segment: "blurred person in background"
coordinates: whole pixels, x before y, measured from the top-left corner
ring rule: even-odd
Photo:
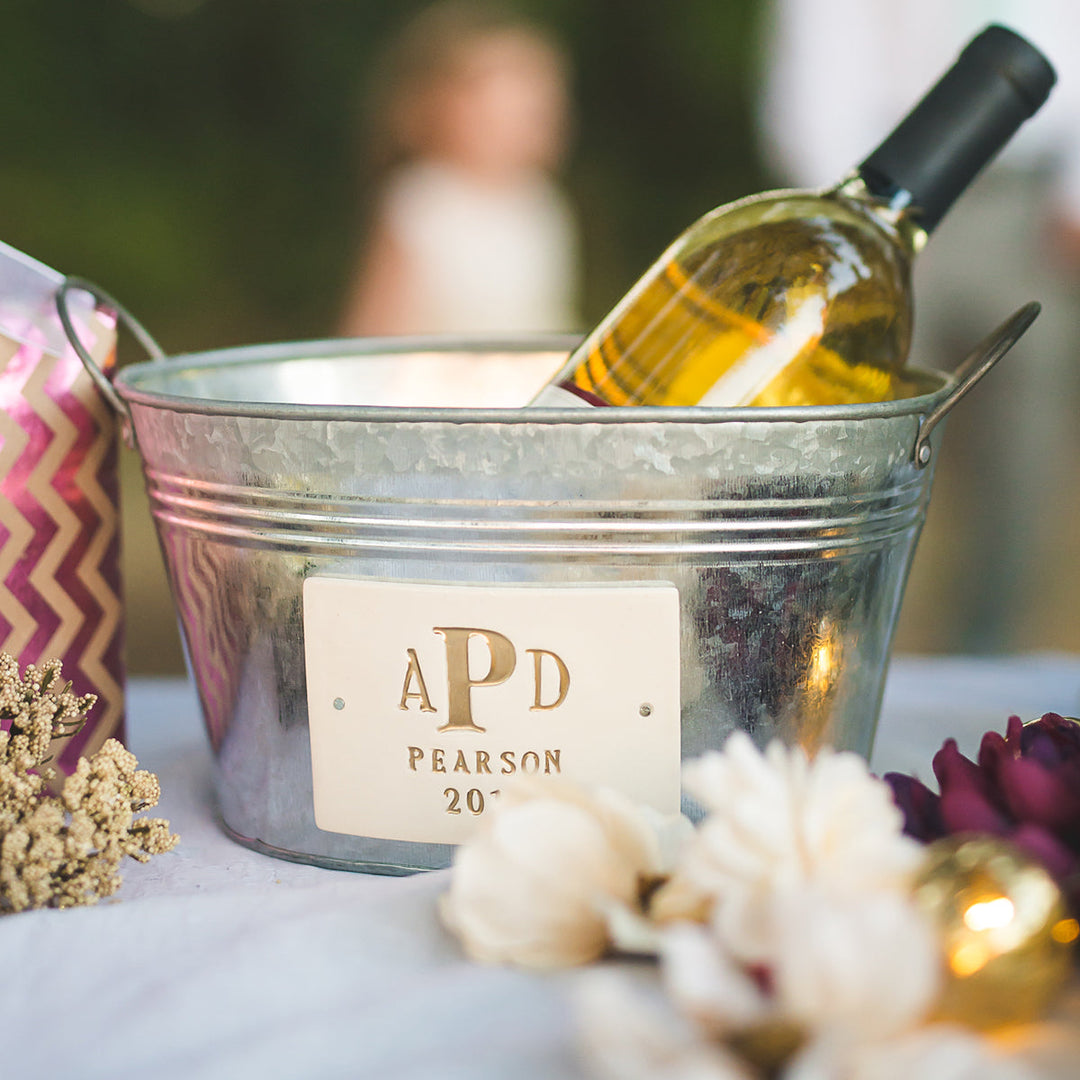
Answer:
[[[373,73],[370,164],[379,174],[374,213],[340,329],[346,335],[560,331],[578,328],[578,243],[575,219],[553,175],[564,153],[568,124],[567,69],[563,53],[543,30],[496,5],[450,1],[424,10],[402,32]]]
[[[1080,527],[1080,350],[1080,7],[1071,0],[1026,0],[1022,3],[918,0],[775,0],[764,33],[764,73],[759,115],[764,155],[783,182],[800,187],[831,184],[864,158],[953,60],[967,41],[989,22],[1000,22],[1031,40],[1053,62],[1060,78],[1047,103],[952,208],[914,265],[915,331],[911,360],[921,366],[951,371],[981,338],[1026,300],[1041,300],[1044,310],[1025,338],[952,415],[939,459],[928,521],[907,591],[898,648],[979,653],[1048,646],[1080,648],[1080,570],[1074,557],[1076,529]]]

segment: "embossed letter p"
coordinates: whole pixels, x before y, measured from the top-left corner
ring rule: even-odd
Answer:
[[[434,627],[434,632],[445,639],[447,659],[448,691],[448,720],[437,731],[460,730],[483,732],[484,728],[474,723],[471,712],[471,691],[473,687],[497,685],[507,680],[515,670],[516,656],[514,646],[508,638],[493,630],[463,627]],[[469,668],[469,640],[474,637],[480,638],[486,644],[490,658],[489,670],[483,678],[473,678]]]

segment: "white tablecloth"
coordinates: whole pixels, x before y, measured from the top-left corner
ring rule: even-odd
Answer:
[[[0,918],[0,1078],[223,1078],[498,1078],[571,1080],[578,1075],[568,990],[574,974],[544,976],[468,964],[437,922],[434,902],[447,883],[444,873],[387,879],[291,864],[249,851],[223,836],[213,818],[208,754],[193,690],[181,680],[135,680],[129,689],[130,743],[143,766],[158,772],[164,791],[160,811],[183,837],[178,849],[143,866],[129,860],[118,897],[94,908],[33,912]],[[890,675],[873,763],[876,770],[899,769],[930,777],[930,758],[946,735],[955,734],[971,753],[983,729],[1003,727],[1011,712],[1030,718],[1049,710],[1080,716],[1080,657],[1034,656],[1003,659],[897,659]]]

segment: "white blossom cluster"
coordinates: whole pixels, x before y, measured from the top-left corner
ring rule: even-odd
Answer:
[[[936,929],[912,899],[911,885],[922,856],[922,847],[902,834],[902,818],[887,788],[856,755],[825,750],[810,761],[802,751],[774,743],[762,754],[745,734],[735,734],[724,748],[686,766],[685,787],[707,812],[697,829],[684,819],[666,821],[610,791],[587,792],[565,783],[512,788],[482,832],[458,851],[442,916],[474,959],[543,968],[586,963],[614,950],[655,955],[661,977],[649,984],[622,965],[590,971],[580,979],[583,1046],[596,1075],[612,1080],[909,1080],[1018,1080],[1031,1075],[1015,1056],[1003,1055],[993,1040],[968,1028],[932,1021],[944,974]]]

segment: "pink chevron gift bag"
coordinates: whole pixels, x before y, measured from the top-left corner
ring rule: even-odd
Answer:
[[[70,772],[80,755],[90,753],[109,737],[124,738],[123,614],[120,583],[117,454],[117,433],[114,415],[68,343],[55,309],[55,294],[64,277],[6,245],[0,244],[0,611],[0,647],[24,664],[59,657],[76,694],[94,693],[99,697],[83,730],[69,740],[51,763],[64,773]],[[76,293],[71,298],[72,316],[89,351],[104,371],[115,363],[115,318],[97,309],[88,294]]]

